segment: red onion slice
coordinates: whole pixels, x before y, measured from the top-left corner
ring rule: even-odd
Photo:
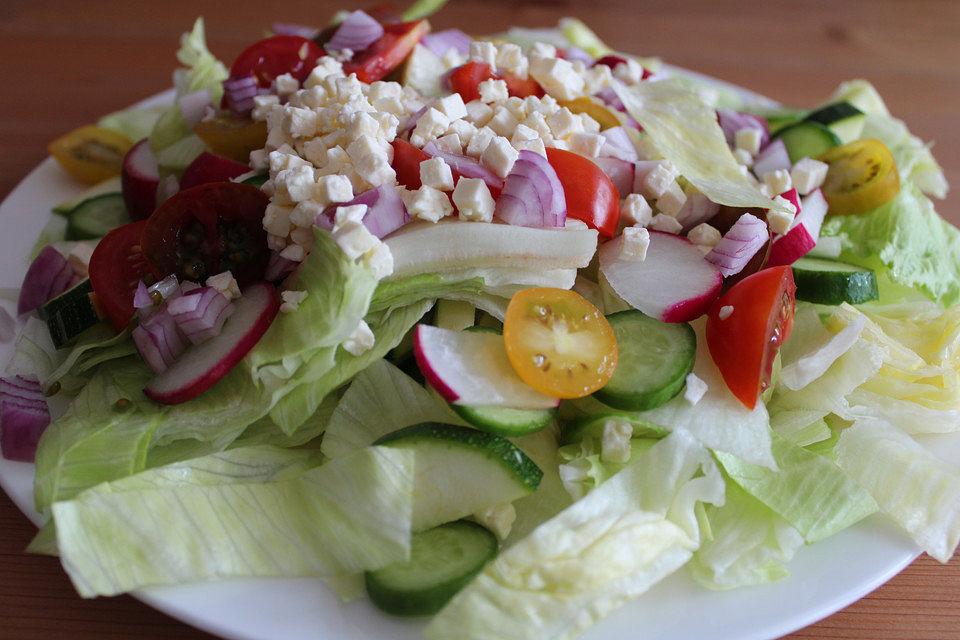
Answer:
[[[504,187],[504,181],[492,171],[470,156],[448,152],[439,148],[432,140],[423,147],[423,152],[432,157],[440,157],[450,166],[452,170],[463,177],[483,179],[487,186],[498,192]]]
[[[34,378],[16,376],[9,378],[0,378],[0,451],[5,459],[28,462],[34,461],[37,444],[43,432],[50,423],[51,419],[48,407],[39,382]]]
[[[41,250],[28,269],[23,282],[18,302],[17,314],[21,315],[32,311],[67,290],[75,277],[75,273],[66,260],[56,249],[48,245]]]
[[[755,158],[753,166],[753,172],[757,177],[762,179],[764,175],[770,172],[781,169],[789,171],[792,166],[786,147],[782,140],[777,138],[762,148]]]
[[[438,56],[442,57],[451,49],[462,55],[467,55],[471,44],[474,40],[468,34],[458,29],[452,28],[432,33],[429,33],[422,38],[420,43]]]
[[[718,121],[723,131],[728,144],[732,147],[735,143],[735,136],[737,131],[746,128],[757,128],[762,131],[761,144],[761,148],[767,144],[770,139],[767,121],[762,117],[751,114],[739,112],[729,109],[722,109],[717,109]]]
[[[571,62],[580,61],[584,63],[586,67],[593,66],[596,62],[593,56],[581,48],[575,45],[571,45],[563,50],[563,58]]]
[[[224,103],[228,109],[240,115],[244,115],[250,113],[253,108],[253,97],[259,94],[259,90],[256,79],[252,74],[237,78],[230,78],[223,81],[224,93]]]
[[[705,257],[707,261],[713,263],[725,277],[739,273],[749,261],[766,242],[769,236],[766,223],[751,214],[743,214]]]
[[[495,216],[509,224],[531,227],[563,227],[566,221],[566,204],[562,185],[554,169],[544,157],[532,151],[524,150],[519,152],[519,156],[504,183],[503,190],[496,203]]]
[[[410,219],[399,191],[396,187],[388,185],[382,185],[364,192],[350,201],[332,206],[317,216],[314,223],[321,228],[332,231],[334,226],[334,219],[337,208],[347,206],[362,204],[367,206],[367,210],[362,221],[370,233],[378,238],[382,238],[408,223]]]
[[[264,279],[272,282],[276,282],[284,278],[292,272],[299,263],[283,257],[277,251],[271,251],[270,257],[265,272]]]
[[[274,22],[271,26],[271,32],[275,35],[291,35],[303,37],[311,40],[320,32],[317,28],[299,24],[279,22]]]
[[[186,346],[174,320],[164,307],[144,320],[132,330],[132,338],[139,354],[150,367],[156,372],[161,372],[168,368],[184,350]]]
[[[371,44],[384,35],[383,26],[373,18],[360,9],[349,14],[344,20],[326,45],[326,49],[330,51],[341,51],[347,49],[356,52],[364,50]]]
[[[191,343],[198,344],[220,334],[223,324],[228,316],[232,314],[234,307],[230,300],[218,290],[212,287],[200,287],[189,292],[168,302],[166,309],[175,322],[178,328]]]
[[[639,158],[637,151],[625,127],[619,126],[606,129],[599,134],[604,137],[605,141],[600,153],[601,156],[608,156],[621,159],[630,162],[636,162]]]

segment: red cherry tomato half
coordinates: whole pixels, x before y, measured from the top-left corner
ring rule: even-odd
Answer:
[[[793,326],[795,291],[792,269],[788,266],[779,266],[762,270],[740,281],[714,303],[708,315],[706,326],[707,346],[729,389],[747,409],[753,409],[759,395],[770,383],[774,358],[781,344],[788,338]]]
[[[240,53],[231,67],[230,78],[239,78],[252,75],[256,78],[258,87],[269,88],[276,77],[289,73],[302,82],[316,65],[316,60],[324,55],[324,49],[307,38],[291,35],[278,35],[255,42]]]
[[[524,98],[533,95],[541,98],[545,95],[542,87],[533,79],[522,79],[496,72],[489,64],[477,62],[471,62],[453,70],[448,77],[451,89],[455,92],[460,94],[465,102],[480,99],[479,84],[487,79],[503,79],[507,86],[508,94],[512,97]]]
[[[400,138],[395,138],[391,143],[394,151],[392,165],[397,175],[397,180],[399,184],[411,190],[419,189],[422,185],[420,174],[420,162],[430,159],[430,156],[410,143]]]
[[[252,185],[226,182],[204,184],[179,192],[161,204],[147,220],[140,237],[143,252],[158,279],[174,273],[178,278],[202,283],[207,277],[230,270],[241,287],[263,278],[269,255],[265,232],[262,223],[265,209],[269,202],[269,197]]]
[[[146,224],[146,219],[121,226],[109,232],[97,245],[91,257],[88,269],[91,284],[93,288],[98,306],[108,317],[116,329],[120,331],[128,324],[134,313],[133,298],[141,278],[151,285],[155,279],[151,269],[141,249],[140,240],[142,231]]]
[[[620,211],[620,203],[618,191],[612,181],[597,165],[587,158],[573,152],[552,148],[547,148],[547,157],[550,164],[556,172],[564,190],[567,209],[567,217],[583,221],[591,228],[597,229],[601,235],[610,238],[614,237],[618,227]]]
[[[381,80],[402,63],[412,51],[415,46],[430,29],[425,19],[411,22],[383,25],[384,35],[343,65],[344,74],[356,73],[358,79],[366,83]]]

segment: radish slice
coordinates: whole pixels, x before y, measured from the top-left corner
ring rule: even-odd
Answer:
[[[730,276],[740,272],[750,260],[765,244],[769,238],[769,233],[765,222],[751,214],[745,213],[731,227],[705,257],[707,261],[716,265],[724,276]]]
[[[10,378],[0,378],[0,445],[0,451],[3,457],[9,460],[28,462],[34,461],[37,444],[43,432],[50,423],[51,417],[40,384],[36,379],[16,376]]]
[[[250,171],[250,166],[207,152],[203,152],[192,161],[182,174],[179,186],[180,190],[185,190],[198,185],[214,182],[224,182],[242,175]]]
[[[221,334],[200,344],[191,346],[167,369],[155,377],[144,389],[145,396],[164,404],[179,404],[200,395],[223,377],[251,350],[267,330],[278,312],[280,301],[276,288],[270,283],[258,282],[247,287],[240,298],[234,302],[235,311],[224,325]]]
[[[622,236],[605,243],[598,252],[600,270],[616,294],[630,305],[648,315],[666,322],[686,322],[703,315],[719,295],[722,283],[722,275],[716,266],[706,261],[697,246],[684,238],[664,232],[650,231],[646,258],[641,261],[619,258]]]
[[[143,139],[132,147],[124,158],[121,174],[121,187],[124,200],[130,218],[135,221],[147,218],[155,209],[157,202],[157,191],[160,180],[158,162],[153,152],[148,139]]]
[[[383,26],[368,14],[359,9],[348,14],[334,34],[324,47],[329,51],[342,51],[346,49],[356,52],[364,50],[384,34]]]
[[[522,381],[510,364],[502,336],[494,333],[455,331],[419,324],[414,333],[414,351],[416,360],[427,381],[448,402],[468,406],[491,405],[522,409],[549,409],[558,406],[560,401],[537,391]]]
[[[563,187],[554,169],[544,157],[532,151],[522,149],[505,181],[501,195],[497,200],[494,215],[508,224],[529,227],[562,227],[566,220],[566,207]]]
[[[754,159],[753,170],[755,175],[761,179],[768,173],[781,169],[789,171],[792,166],[786,147],[782,140],[777,138],[762,148]]]
[[[28,269],[23,282],[19,296],[17,313],[21,315],[34,310],[68,289],[75,276],[74,272],[64,257],[56,249],[48,245],[41,250]]]
[[[788,231],[774,240],[771,244],[767,265],[772,266],[793,264],[797,259],[805,255],[816,246],[822,224],[828,208],[828,204],[820,189],[816,189],[803,199],[799,208],[799,212]]]
[[[619,158],[606,156],[602,156],[593,159],[594,163],[610,178],[616,188],[621,199],[626,198],[632,191],[634,179],[634,163]]]

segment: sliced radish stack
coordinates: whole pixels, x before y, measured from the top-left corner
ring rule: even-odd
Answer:
[[[157,192],[160,179],[158,161],[152,150],[148,139],[143,139],[133,146],[124,157],[121,174],[121,187],[124,200],[130,218],[135,221],[147,218],[155,209],[157,202]]]
[[[771,243],[767,266],[789,265],[808,253],[817,243],[821,227],[828,208],[828,204],[820,189],[817,189],[802,199],[799,210],[789,230],[784,234],[778,237]]]
[[[164,404],[179,404],[200,395],[223,377],[252,349],[267,330],[278,312],[280,301],[276,288],[271,283],[257,282],[247,287],[234,303],[235,310],[223,326],[220,334],[200,344],[191,346],[167,369],[153,378],[144,389],[145,396]]]
[[[414,352],[419,368],[431,386],[448,402],[468,406],[492,405],[520,409],[549,409],[558,406],[560,401],[537,391],[522,381],[509,361],[502,336],[494,333],[456,331],[420,324],[414,333]]]
[[[664,232],[650,231],[648,248],[644,260],[620,259],[621,236],[605,243],[598,252],[600,268],[607,281],[618,296],[635,308],[650,316],[666,322],[685,322],[703,315],[720,293],[723,279],[719,269],[705,260],[699,249],[687,239]]]

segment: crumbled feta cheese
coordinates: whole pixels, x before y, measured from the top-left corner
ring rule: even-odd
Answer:
[[[763,130],[758,127],[743,127],[735,132],[734,137],[734,143],[735,149],[743,150],[752,155],[756,155],[759,151],[762,142]]]
[[[791,173],[784,169],[778,169],[773,171],[765,173],[762,177],[763,183],[769,187],[772,194],[781,194],[791,189],[792,185]]]
[[[347,202],[351,200],[354,196],[352,185],[348,177],[344,175],[334,174],[336,175],[327,175],[318,179],[316,183],[314,199],[322,206],[327,206],[332,203]]]
[[[796,206],[790,201],[782,196],[778,195],[773,197],[773,201],[777,204],[786,209],[796,215],[797,211]]]
[[[546,158],[546,147],[543,140],[537,137],[536,139],[519,141],[512,143],[519,153],[519,151],[531,151],[540,155]]]
[[[565,139],[576,133],[583,132],[583,122],[578,115],[574,114],[567,108],[563,106],[560,110],[546,118],[546,121],[554,138],[561,139]]]
[[[479,157],[490,143],[497,135],[493,130],[485,126],[475,132],[467,146],[466,151],[467,154],[475,157]]]
[[[537,131],[523,124],[518,124],[514,130],[511,139],[511,143],[515,145],[519,142],[534,140],[539,140],[540,136]]]
[[[700,401],[707,391],[708,387],[707,383],[691,372],[686,377],[686,385],[684,391],[684,397],[691,405],[695,405]]]
[[[480,157],[481,162],[500,177],[505,178],[512,168],[519,154],[519,152],[512,146],[507,138],[501,136],[497,136],[490,141]]]
[[[560,100],[571,100],[582,95],[586,87],[586,82],[581,74],[577,73],[570,61],[559,58],[530,57],[529,75],[535,79],[547,93]]]
[[[711,248],[717,244],[722,236],[719,230],[709,224],[704,222],[697,225],[688,232],[687,237],[690,241],[697,245]]]
[[[413,134],[420,136],[426,140],[429,140],[443,134],[450,125],[450,118],[437,109],[431,107],[418,119]]]
[[[731,305],[725,305],[720,308],[718,313],[718,317],[720,320],[724,320],[730,317],[734,311],[734,307]]]
[[[459,119],[451,122],[451,123],[447,130],[446,134],[456,134],[458,137],[461,145],[468,145],[477,129],[477,127],[469,121],[464,119]]]
[[[274,202],[270,202],[267,206],[264,213],[263,224],[263,228],[269,233],[284,238],[289,234],[291,227],[290,218],[290,214],[293,208],[288,206],[280,205]]]
[[[570,147],[571,151],[587,157],[592,158],[599,156],[601,150],[606,140],[604,137],[596,133],[576,132],[571,135],[569,139]]]
[[[552,58],[556,57],[557,53],[556,47],[550,44],[542,42],[535,42],[530,48],[528,52],[528,57],[533,58]]]
[[[747,151],[743,149],[734,149],[733,154],[734,158],[739,165],[748,167],[752,165],[754,160],[753,156]]]
[[[312,246],[313,240],[313,233],[312,226],[308,227],[297,227],[292,230],[289,235],[289,238],[291,242],[307,250]]]
[[[454,189],[454,184],[452,170],[448,164],[440,157],[434,157],[421,162],[419,166],[419,173],[422,185],[444,191],[448,191]]]
[[[379,280],[393,274],[394,268],[394,261],[392,253],[387,245],[380,241],[367,255],[368,265],[374,269],[374,275]]]
[[[520,79],[526,79],[528,72],[528,60],[523,54],[519,45],[511,43],[498,44],[496,48],[495,67],[503,72]]]
[[[564,225],[564,229],[571,230],[585,230],[589,228],[587,224],[584,221],[573,218],[568,217],[565,221]]]
[[[633,59],[627,59],[625,63],[617,64],[613,71],[613,75],[618,79],[627,84],[635,84],[639,82],[643,79],[644,69],[640,63]]]
[[[679,234],[682,230],[682,224],[674,217],[663,213],[659,213],[653,217],[648,225],[649,229],[675,234]]]
[[[455,154],[462,154],[463,148],[459,136],[455,133],[451,133],[439,137],[434,140],[434,142],[440,150]]]
[[[474,519],[481,525],[495,534],[500,541],[504,540],[509,534],[516,519],[516,512],[515,508],[511,502],[488,506],[473,514]]]
[[[465,105],[468,113],[467,118],[476,127],[483,127],[493,115],[493,108],[488,104],[480,100],[472,100]]]
[[[310,109],[291,107],[289,106],[284,109],[284,114],[281,126],[286,134],[295,139],[309,138],[316,135],[318,128],[318,120],[317,113]]]
[[[279,96],[272,94],[267,94],[263,95],[258,95],[253,97],[253,109],[250,116],[256,121],[264,121],[272,111],[274,107],[279,105]]]
[[[237,282],[230,271],[226,271],[209,277],[205,281],[206,286],[211,287],[215,289],[225,296],[229,301],[240,297],[241,293]]]
[[[357,326],[348,338],[342,344],[343,348],[349,353],[355,356],[359,356],[374,346],[375,342],[375,337],[369,326],[364,320],[360,320]]]
[[[367,212],[368,208],[366,204],[354,204],[356,205],[341,206],[337,207],[334,214],[334,230],[338,229],[346,224],[360,224]]]
[[[679,174],[675,167],[667,160],[654,160],[652,161],[640,161],[635,164],[635,175],[633,187],[633,191],[653,199],[659,198],[675,181]]]
[[[453,208],[448,197],[443,191],[427,186],[423,186],[415,191],[404,191],[402,195],[408,212],[412,218],[435,222],[453,213]]]
[[[373,249],[379,241],[362,223],[354,222],[349,222],[334,230],[332,234],[333,239],[347,257],[353,260],[360,258],[369,251]]]
[[[496,46],[493,42],[485,41],[474,41],[470,43],[468,59],[473,62],[478,62],[490,65],[491,67],[496,68],[496,64],[497,50]]]
[[[609,419],[604,422],[601,445],[600,459],[604,462],[625,463],[630,460],[631,450],[632,425],[627,420]]]
[[[478,87],[480,95],[481,102],[489,104],[501,100],[506,100],[509,96],[507,86],[505,81],[501,79],[489,79],[481,82]]]
[[[455,120],[465,118],[468,114],[465,104],[461,96],[457,92],[439,99],[434,107],[446,115],[451,122]]]
[[[677,182],[673,180],[660,196],[656,199],[656,206],[660,212],[672,216],[676,216],[683,206],[687,198],[687,196]]]
[[[300,227],[309,227],[313,225],[318,215],[323,213],[324,208],[314,200],[305,200],[300,202],[294,207],[289,216],[290,223],[295,226]]]
[[[295,262],[302,262],[306,256],[306,251],[304,247],[299,244],[290,244],[279,253],[280,257]]]
[[[652,218],[652,210],[646,199],[641,195],[637,193],[631,193],[626,196],[621,206],[621,216],[630,224],[641,226],[647,226]]]
[[[766,215],[766,219],[771,231],[775,234],[784,234],[790,229],[795,216],[789,213],[777,210],[769,210]]]
[[[383,185],[394,185],[396,182],[396,172],[390,164],[386,154],[371,153],[366,155],[358,162],[355,165],[356,174],[371,187],[377,187]]]
[[[316,186],[313,168],[307,164],[283,170],[276,174],[274,180],[276,191],[274,199],[283,202],[296,203],[313,198]]]
[[[295,77],[288,73],[276,77],[274,81],[274,86],[277,94],[281,97],[288,96],[294,93],[300,89],[300,83]]]
[[[279,311],[285,313],[295,312],[298,309],[299,305],[307,296],[307,291],[284,291],[280,294],[282,302]]]
[[[486,126],[493,130],[497,135],[507,137],[512,134],[519,123],[519,121],[513,112],[505,106],[497,106],[494,110],[493,117],[488,121]]]
[[[818,188],[823,184],[829,167],[826,163],[821,162],[811,158],[801,158],[792,168],[790,174],[793,185],[797,190],[800,195],[806,195]]]
[[[623,259],[635,261],[644,261],[649,244],[650,239],[648,230],[645,227],[635,226],[623,228],[621,243],[619,249],[619,257]]]
[[[492,222],[495,206],[495,202],[485,182],[479,178],[465,178],[461,177],[457,182],[452,194],[453,201],[459,212],[460,219],[465,220],[488,222]]]

